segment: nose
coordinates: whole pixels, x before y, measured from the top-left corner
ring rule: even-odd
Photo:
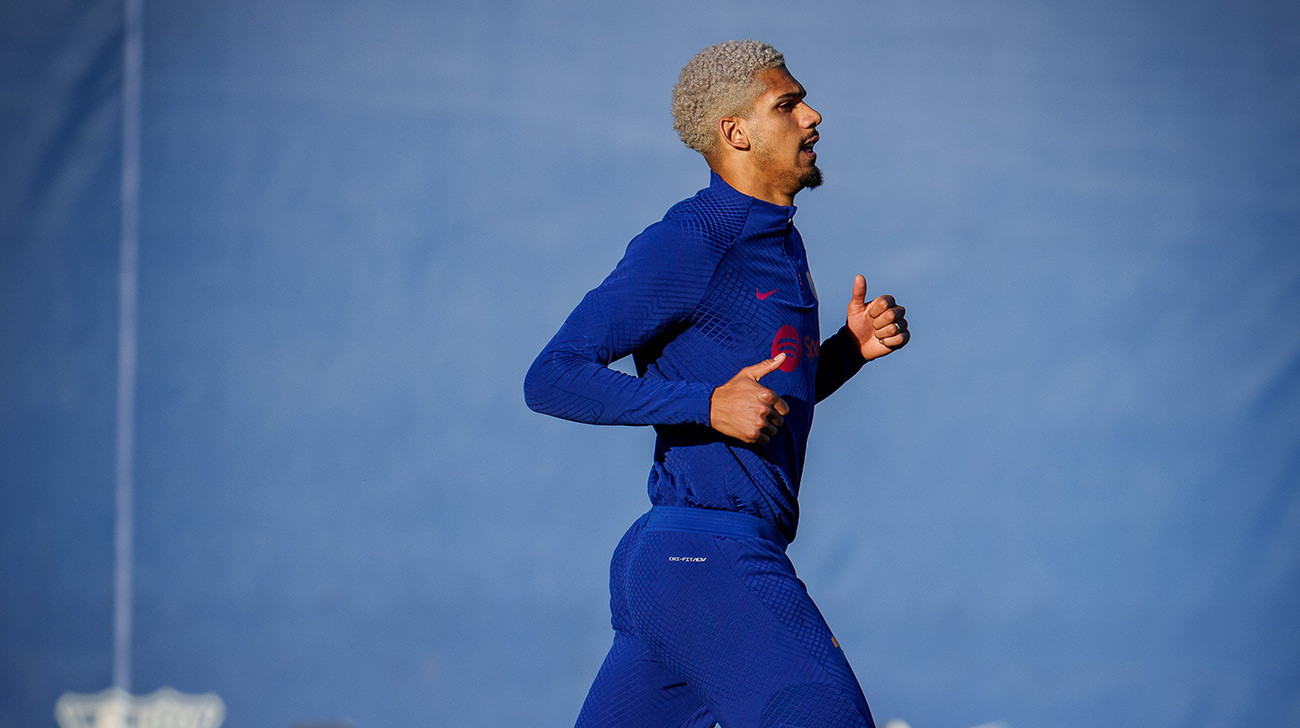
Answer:
[[[803,121],[805,126],[810,129],[814,128],[820,124],[822,120],[821,114],[809,105],[805,103],[804,104],[806,111]]]

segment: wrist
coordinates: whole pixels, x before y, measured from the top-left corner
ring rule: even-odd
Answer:
[[[864,363],[871,361],[875,357],[868,354],[867,348],[871,341],[870,337],[865,341],[858,336],[846,322],[834,336],[837,337],[845,337],[846,343],[851,342],[851,346],[847,347],[858,355]]]

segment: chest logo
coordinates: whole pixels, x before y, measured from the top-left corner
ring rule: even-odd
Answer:
[[[774,337],[771,353],[772,358],[784,352],[786,357],[779,367],[780,371],[789,372],[795,370],[799,365],[803,349],[801,334],[792,326],[786,325],[779,328]]]
[[[758,300],[765,300],[778,291],[780,289],[773,289],[767,292],[762,292],[756,288],[756,296]]]
[[[779,368],[781,372],[793,372],[800,364],[803,359],[815,359],[819,357],[820,351],[820,344],[815,338],[803,336],[794,326],[784,325],[778,329],[774,336],[771,352],[772,358],[783,352],[786,356]]]

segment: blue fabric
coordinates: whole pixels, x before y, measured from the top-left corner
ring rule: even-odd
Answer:
[[[648,515],[645,526],[648,531],[691,531],[738,538],[760,538],[775,543],[783,552],[788,546],[788,541],[768,522],[753,516],[735,512],[683,507],[655,506]]]
[[[657,440],[648,489],[653,505],[698,507],[747,513],[775,525],[787,540],[794,539],[798,518],[797,495],[815,402],[829,394],[862,366],[863,359],[844,331],[821,343],[816,299],[801,238],[793,223],[796,207],[776,205],[738,193],[714,173],[709,187],[670,209],[663,219],[636,237],[613,272],[584,298],[530,368],[525,381],[525,399],[533,410],[581,422],[656,426]],[[791,408],[776,436],[766,445],[746,445],[708,428],[711,392],[744,368],[783,352],[788,358],[761,382],[778,393]],[[634,356],[638,378],[611,369],[606,365],[629,354]]]
[[[871,712],[843,653],[784,552],[784,543],[755,535],[738,537],[705,532],[707,528],[733,533],[758,532],[744,514],[688,509],[664,515],[657,507],[630,527],[616,550],[611,566],[611,608],[616,636],[577,721],[578,728],[708,727],[716,721],[726,728],[871,728]]]
[[[806,726],[858,728],[872,725],[868,706],[842,653],[784,552],[798,525],[797,493],[814,405],[860,369],[863,359],[844,331],[821,343],[816,299],[801,238],[793,224],[795,208],[775,205],[738,193],[714,173],[709,188],[670,209],[665,218],[634,239],[616,269],[581,302],[530,369],[525,382],[526,401],[534,410],[587,423],[655,425],[658,434],[649,488],[653,509],[631,528],[616,551],[611,565],[611,609],[616,638],[579,716],[580,727],[653,726]],[[711,391],[745,367],[785,352],[782,367],[762,378],[791,408],[776,436],[766,445],[746,445],[708,428]],[[607,364],[630,353],[635,358],[637,378],[610,369]]]

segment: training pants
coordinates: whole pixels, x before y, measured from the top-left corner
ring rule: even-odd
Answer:
[[[716,722],[723,728],[875,728],[867,702],[844,655],[785,554],[786,542],[771,524],[746,514],[684,507],[655,507],[628,530],[616,550],[611,565],[611,609],[616,638],[591,688],[577,723],[577,728],[711,728]]]

